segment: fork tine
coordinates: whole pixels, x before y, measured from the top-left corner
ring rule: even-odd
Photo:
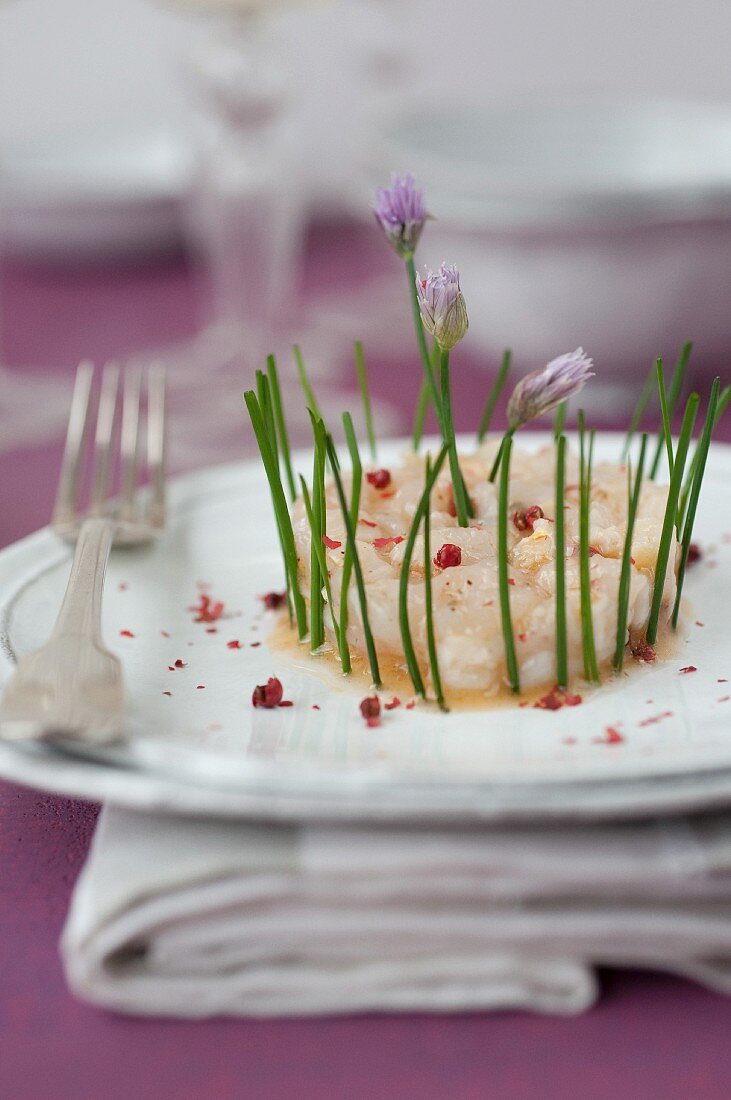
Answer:
[[[93,364],[88,361],[81,361],[77,369],[70,411],[65,444],[52,520],[53,525],[62,525],[74,521],[76,514],[76,501],[78,486],[81,454],[85,437],[85,431],[89,412],[90,398],[94,369]]]
[[[135,517],[135,493],[136,489],[140,431],[140,400],[142,376],[140,366],[134,366],[126,372],[124,382],[121,439],[121,498],[120,517],[123,521],[132,522]]]
[[[163,527],[165,520],[165,509],[166,443],[165,420],[166,376],[165,368],[161,363],[151,365],[148,376],[148,419],[147,454],[148,468],[151,484],[151,494],[148,515],[148,521],[156,527]]]
[[[101,515],[104,511],[108,490],[110,467],[111,446],[115,420],[119,373],[119,367],[113,362],[104,367],[98,410],[94,449],[94,477],[89,511],[91,515]]]

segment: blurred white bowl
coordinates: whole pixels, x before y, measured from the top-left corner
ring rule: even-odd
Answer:
[[[657,354],[672,356],[684,340],[693,337],[703,358],[716,360],[731,350],[728,304],[731,299],[731,109],[719,105],[659,102],[632,103],[590,100],[581,102],[485,108],[413,115],[389,122],[368,146],[366,170],[371,183],[384,180],[390,171],[412,171],[426,190],[429,208],[438,218],[427,227],[418,258],[433,265],[444,259],[458,263],[469,310],[471,335],[492,350],[509,344],[522,360],[540,361],[560,350],[583,344],[603,366],[627,379]]]
[[[30,259],[55,261],[132,259],[177,248],[182,240],[181,205],[190,177],[190,154],[183,142],[168,132],[151,131],[142,125],[138,132],[113,132],[73,133],[31,144],[5,147],[0,152],[0,235],[4,251]]]

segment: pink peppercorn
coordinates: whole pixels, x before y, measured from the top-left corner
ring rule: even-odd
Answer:
[[[274,708],[278,706],[282,700],[283,696],[283,687],[280,681],[275,677],[270,677],[265,685],[257,685],[252,695],[252,703],[254,707]]]
[[[444,543],[434,558],[434,564],[443,569],[454,567],[461,565],[462,557],[462,552],[460,547],[451,543]]]

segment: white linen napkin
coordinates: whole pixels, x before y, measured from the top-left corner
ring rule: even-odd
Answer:
[[[103,810],[87,863],[77,884],[61,945],[69,985],[83,999],[125,1012],[182,1016],[327,1014],[373,1010],[449,1010],[522,1008],[572,1014],[588,1007],[597,997],[595,964],[639,965],[683,973],[725,992],[731,992],[731,816],[626,824],[428,830],[416,828],[298,826],[217,822],[140,814],[108,807]]]

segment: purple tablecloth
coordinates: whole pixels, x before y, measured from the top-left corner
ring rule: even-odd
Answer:
[[[96,818],[97,808],[0,783],[0,1095],[22,1100],[51,1096],[80,1098],[216,1097],[304,1098],[381,1096],[435,1098],[591,1097],[595,1100],[640,1096],[726,1098],[731,1086],[731,1056],[728,1044],[731,1002],[678,979],[642,973],[607,972],[601,1004],[579,1019],[549,1019],[514,1013],[462,1016],[359,1017],[329,1020],[179,1022],[120,1018],[79,1004],[66,993],[56,946],[74,881],[84,859]],[[145,269],[78,271],[12,269],[4,277],[4,359],[28,370],[54,366],[70,374],[81,355],[101,359],[190,335],[199,318],[197,281],[180,261]],[[0,483],[0,546],[45,523],[55,488],[58,444],[44,444],[3,456]],[[400,381],[384,364],[376,365],[377,386],[398,400]],[[475,368],[465,367],[459,409],[473,411]]]

